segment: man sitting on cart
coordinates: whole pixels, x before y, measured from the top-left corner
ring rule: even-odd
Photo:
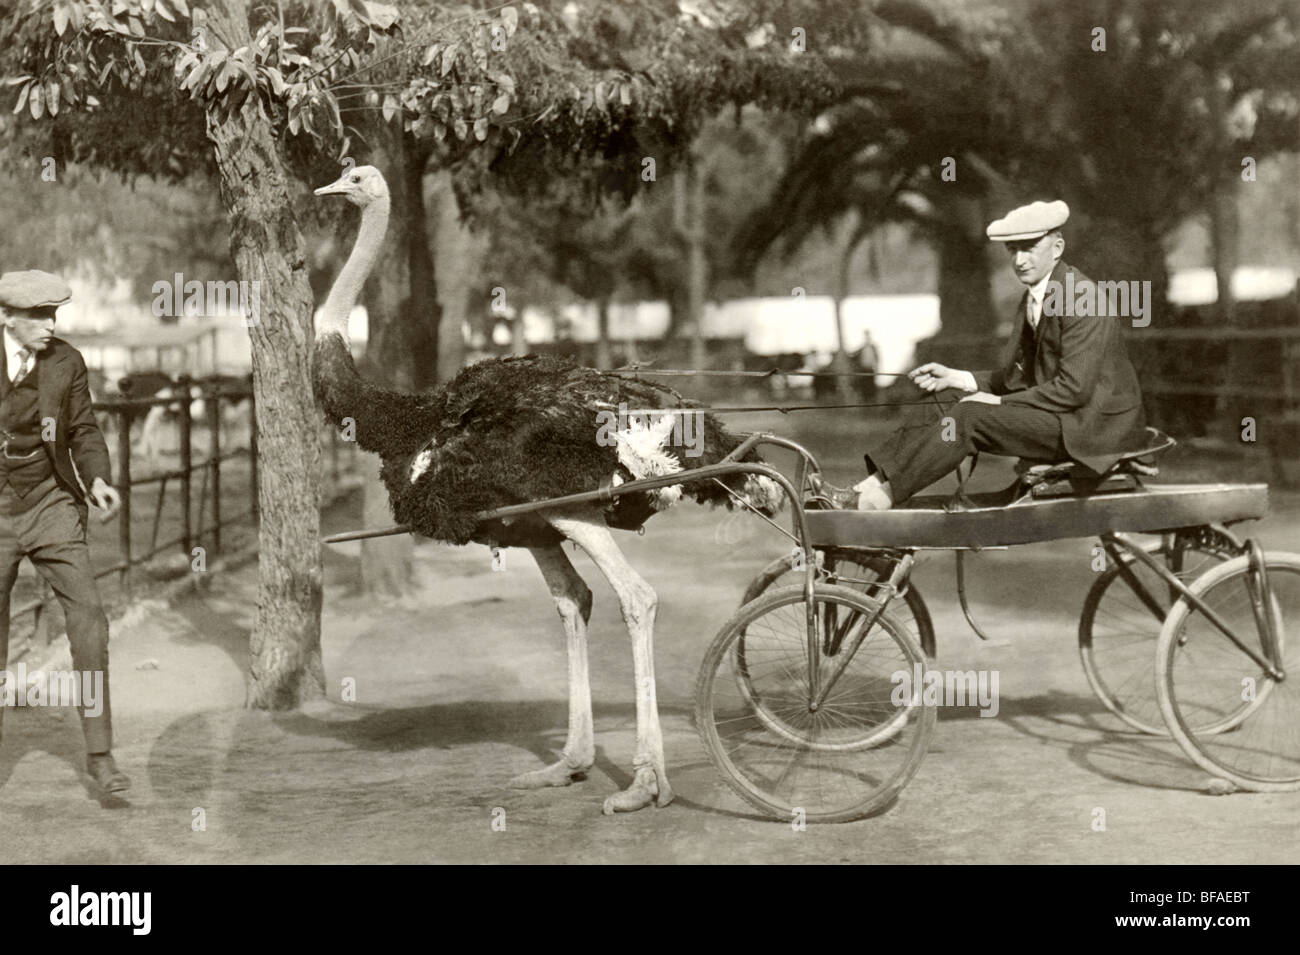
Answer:
[[[929,362],[908,372],[913,383],[939,398],[945,410],[920,425],[906,425],[869,448],[865,456],[869,476],[853,488],[828,490],[837,505],[878,511],[902,502],[955,469],[968,455],[981,452],[1055,462],[1073,460],[1099,474],[1113,466],[1120,456],[1143,446],[1145,421],[1138,378],[1128,358],[1116,318],[1100,307],[1075,315],[1074,301],[1062,294],[1067,288],[1074,294],[1091,281],[1061,260],[1065,243],[1060,230],[1070,215],[1065,201],[1053,201],[1020,206],[987,227],[988,238],[1005,244],[1017,277],[1027,288],[1015,318],[1015,337],[1003,366],[993,371],[971,372]]]

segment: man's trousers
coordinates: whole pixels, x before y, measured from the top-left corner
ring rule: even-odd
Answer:
[[[891,496],[897,505],[954,470],[966,457],[977,452],[1028,458],[1041,461],[1066,461],[1069,456],[1063,444],[1060,420],[1054,413],[1018,404],[989,404],[971,401],[958,402],[963,393],[956,390],[945,390],[937,395],[938,403],[916,406],[909,420],[888,437],[869,447],[866,457],[869,467],[874,466],[890,484]]]
[[[64,610],[73,668],[78,674],[102,672],[102,709],[97,716],[89,716],[78,706],[88,753],[102,753],[111,750],[111,718],[109,704],[108,651],[109,628],[92,571],[81,514],[71,495],[50,476],[22,498],[8,485],[0,489],[0,670],[7,668],[10,621],[10,596],[21,557],[27,556],[54,591]]]

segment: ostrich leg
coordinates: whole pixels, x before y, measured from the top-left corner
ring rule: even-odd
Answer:
[[[606,577],[619,600],[622,613],[632,642],[636,696],[637,734],[636,751],[633,762],[634,780],[627,789],[608,798],[602,807],[605,814],[638,810],[652,803],[661,808],[671,802],[673,794],[666,775],[662,736],[657,707],[653,655],[653,630],[657,600],[654,590],[630,565],[618,547],[599,512],[589,512],[582,517],[547,516],[547,520],[560,532],[583,548]]]
[[[569,695],[568,737],[559,761],[547,767],[519,775],[510,782],[513,787],[526,789],[563,786],[584,778],[594,761],[594,736],[587,652],[587,628],[592,605],[592,594],[559,545],[530,549],[555,601],[567,637]]]

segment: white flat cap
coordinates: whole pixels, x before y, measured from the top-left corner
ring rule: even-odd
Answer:
[[[1012,210],[1002,218],[995,221],[987,227],[986,232],[989,239],[995,241],[1015,241],[1039,237],[1061,226],[1069,219],[1069,206],[1063,201],[1057,200],[1050,202],[1037,201]]]
[[[73,292],[59,276],[36,270],[5,272],[0,278],[0,305],[16,309],[26,310],[59,306],[69,301]]]

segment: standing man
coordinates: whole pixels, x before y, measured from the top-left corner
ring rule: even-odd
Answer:
[[[52,588],[64,609],[74,671],[104,675],[101,713],[92,716],[79,706],[88,755],[87,771],[105,793],[129,789],[130,779],[117,769],[111,751],[108,663],[108,622],[100,600],[86,545],[87,500],[106,511],[121,505],[118,493],[109,483],[110,465],[106,445],[93,415],[84,360],[75,348],[52,334],[57,308],[71,298],[71,290],[61,278],[38,270],[0,275],[0,315],[3,319],[3,366],[0,370],[0,670],[7,668],[10,594],[21,558],[26,555]]]
[[[946,403],[943,415],[919,425],[904,426],[865,454],[869,476],[852,489],[828,489],[827,495],[838,505],[878,511],[903,501],[956,468],[965,457],[980,451],[1052,462],[1071,459],[1100,474],[1112,466],[1122,454],[1144,445],[1145,421],[1137,375],[1129,361],[1115,316],[1074,315],[1073,300],[1063,302],[1062,288],[1080,289],[1091,281],[1061,260],[1065,245],[1060,230],[1070,215],[1066,202],[1052,201],[1021,206],[987,227],[988,238],[1005,244],[1018,280],[1028,288],[1016,312],[1014,340],[1002,368],[976,373],[929,362],[909,372],[911,380]]]

